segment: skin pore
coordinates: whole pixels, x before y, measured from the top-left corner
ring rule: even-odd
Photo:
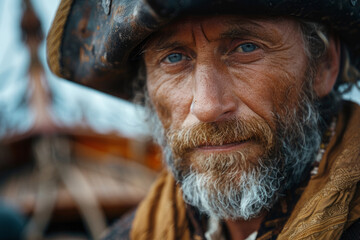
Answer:
[[[275,19],[262,19],[244,18],[236,16],[218,16],[214,17],[186,18],[172,24],[164,28],[153,37],[146,46],[144,57],[146,67],[148,92],[152,103],[166,131],[183,129],[201,123],[219,123],[235,118],[240,118],[245,120],[258,119],[267,124],[272,130],[276,132],[276,123],[274,117],[274,111],[280,115],[284,114],[284,106],[288,109],[295,108],[300,100],[298,94],[303,86],[308,63],[304,48],[304,44],[299,25],[295,20],[279,18]],[[206,142],[189,150],[195,157],[189,159],[185,165],[193,162],[193,166],[197,166],[195,161],[201,157],[213,154],[229,154],[236,151],[244,154],[247,161],[256,164],[257,160],[265,151],[263,146],[258,142],[247,138],[243,141],[233,142],[222,144]],[[232,239],[244,239],[250,234],[258,229],[265,214],[264,212],[258,216],[247,220],[239,219],[224,219]],[[334,74],[327,73],[326,69],[334,69],[325,64],[315,79],[315,91],[320,95],[325,95],[332,89]],[[335,47],[330,47],[332,53],[336,55]]]
[[[145,53],[145,60],[147,72],[147,84],[150,97],[158,111],[165,128],[169,127],[178,128],[186,127],[198,122],[212,122],[221,121],[233,116],[242,116],[246,117],[259,116],[267,121],[274,128],[272,113],[279,105],[286,103],[291,105],[297,101],[292,96],[301,86],[301,81],[296,81],[303,78],[306,66],[306,58],[303,48],[301,35],[295,22],[290,20],[280,24],[275,21],[241,21],[241,18],[235,17],[229,20],[214,17],[210,18],[183,21],[163,30],[164,34],[158,33],[163,38],[158,41],[155,37],[154,42],[161,42],[156,44],[150,44]],[[168,58],[172,54],[181,54],[181,60],[171,62]],[[285,93],[292,98],[287,99]],[[245,49],[246,44],[250,45]]]

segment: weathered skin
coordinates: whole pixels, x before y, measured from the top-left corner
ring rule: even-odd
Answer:
[[[353,0],[343,0],[339,1],[321,0],[314,1],[302,0],[295,1],[279,0],[268,0],[236,1],[202,0],[194,1],[186,0],[182,1],[168,0],[105,0],[101,1],[97,0],[74,0],[67,18],[60,51],[60,72],[55,73],[67,79],[125,98],[132,97],[131,84],[138,65],[138,59],[133,60],[130,56],[137,53],[137,47],[151,34],[180,15],[191,13],[191,14],[214,13],[258,14],[289,15],[321,21],[331,26],[351,47],[353,58],[359,58],[360,46],[358,39],[360,39],[360,2]]]
[[[182,129],[196,124],[225,121],[233,118],[252,119],[260,119],[266,122],[275,130],[274,111],[282,115],[284,110],[296,108],[297,104],[301,100],[299,94],[304,83],[308,64],[299,24],[291,19],[262,20],[243,18],[235,16],[218,16],[209,18],[193,18],[173,24],[163,30],[149,42],[144,56],[147,72],[147,86],[150,98],[165,129]],[[328,59],[319,65],[314,84],[314,90],[320,98],[330,93],[339,71],[339,46],[331,38]],[[230,147],[224,146],[216,146],[193,150],[205,154],[214,152],[241,151],[247,150],[255,163],[263,151],[256,142],[251,141]],[[242,51],[245,43],[257,48],[247,52]],[[174,62],[170,62],[172,56],[182,56]],[[239,31],[235,36],[233,31]]]
[[[273,113],[278,113],[282,119],[286,119],[285,109],[296,110],[301,99],[301,92],[305,81],[309,81],[305,76],[309,67],[299,23],[292,18],[282,18],[260,19],[226,15],[210,17],[190,17],[186,19],[182,19],[164,28],[151,38],[146,47],[144,55],[147,73],[147,86],[150,98],[165,129],[178,130],[191,127],[197,124],[223,122],[236,118],[250,121],[256,119],[266,122],[276,132],[276,124]],[[264,155],[265,149],[262,143],[251,138],[239,142],[211,145],[205,144],[189,149],[181,160],[186,167],[196,169],[199,173],[207,171],[200,162],[204,159],[211,161],[210,155],[242,153],[248,163],[259,165],[258,161]],[[330,38],[327,57],[318,65],[313,87],[314,91],[320,98],[330,93],[339,72],[340,47],[334,39]],[[250,234],[258,229],[263,218],[262,215],[245,221],[240,219],[234,220],[225,219],[232,239],[244,239]],[[223,158],[224,162],[231,158]],[[220,179],[211,179],[216,181]]]

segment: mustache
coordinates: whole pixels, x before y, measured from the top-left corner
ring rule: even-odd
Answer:
[[[189,127],[177,130],[169,130],[166,135],[167,140],[174,154],[178,156],[182,156],[195,148],[207,146],[219,146],[228,144],[239,143],[247,141],[256,141],[264,145],[268,149],[274,145],[274,133],[270,126],[265,120],[257,118],[244,119],[238,118],[234,118],[219,122],[198,123]]]

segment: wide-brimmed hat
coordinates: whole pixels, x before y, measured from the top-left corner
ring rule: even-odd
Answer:
[[[356,0],[224,0],[62,0],[59,7],[48,36],[47,46],[48,62],[52,71],[60,77],[127,99],[133,97],[132,82],[136,74],[139,63],[133,56],[139,46],[149,35],[176,18],[184,14],[223,14],[260,15],[277,16],[282,15],[298,17],[304,19],[321,22],[331,27],[340,37],[342,41],[349,47],[352,60],[359,69],[360,62],[360,1]]]

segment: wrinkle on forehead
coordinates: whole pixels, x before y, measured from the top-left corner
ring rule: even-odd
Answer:
[[[210,41],[206,34],[204,29],[203,22],[200,23],[200,28],[202,33],[204,37],[207,41],[207,42],[211,42]]]
[[[156,51],[160,51],[166,49],[179,47],[185,44],[184,40],[180,41],[177,39],[179,34],[181,34],[186,29],[191,30],[191,38],[188,43],[191,42],[196,45],[195,36],[195,31],[200,32],[208,42],[214,41],[227,38],[240,38],[243,36],[265,37],[275,44],[281,40],[280,33],[281,31],[275,27],[268,27],[270,26],[274,26],[274,23],[279,22],[279,23],[283,20],[292,20],[291,23],[287,24],[289,30],[292,24],[294,26],[295,22],[293,18],[276,17],[272,18],[244,17],[228,15],[223,16],[218,16],[188,17],[182,18],[166,26],[151,36],[149,42],[145,45],[145,49],[150,48]],[[217,32],[214,28],[214,26],[222,27],[226,26],[225,30],[212,36]]]

